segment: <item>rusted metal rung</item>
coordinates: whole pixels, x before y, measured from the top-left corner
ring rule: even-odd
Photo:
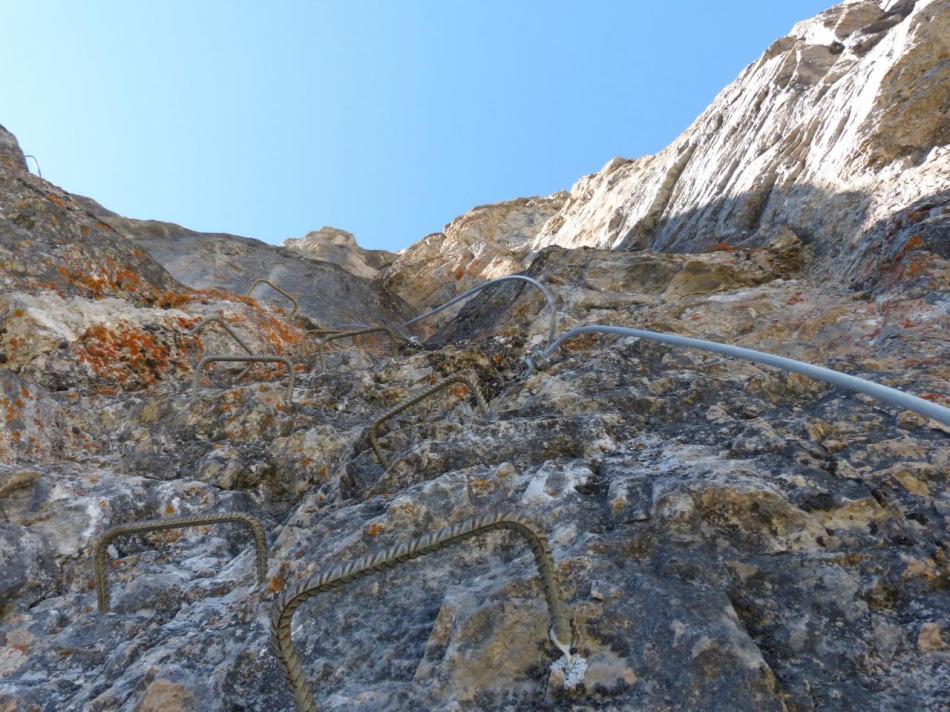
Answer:
[[[293,393],[295,381],[295,372],[293,364],[289,358],[277,356],[243,356],[221,355],[212,355],[202,359],[196,368],[192,386],[192,393],[196,396],[199,385],[202,371],[209,364],[215,362],[243,362],[254,363],[267,362],[282,363],[286,366],[289,375],[285,398],[287,407],[292,405]]]
[[[212,316],[205,319],[190,330],[189,334],[196,335],[201,332],[204,328],[210,324],[215,323],[219,324],[246,353],[250,355],[255,355],[248,345],[239,336],[230,325],[225,322],[222,318],[216,316]],[[247,367],[235,378],[235,382],[240,381],[249,371],[251,367]]]
[[[466,520],[339,566],[314,576],[297,588],[286,592],[275,602],[271,617],[271,636],[273,649],[291,690],[297,712],[316,712],[317,706],[292,639],[292,620],[295,612],[304,602],[324,591],[338,588],[372,573],[387,569],[489,531],[503,529],[519,535],[526,541],[533,554],[540,577],[550,620],[549,637],[561,651],[571,651],[578,645],[577,632],[564,605],[554,560],[546,537],[524,518],[506,513],[496,513]]]
[[[266,541],[263,528],[259,520],[249,515],[241,513],[225,513],[221,514],[188,516],[135,522],[116,526],[105,531],[97,544],[95,552],[95,572],[98,609],[101,614],[109,611],[109,595],[106,577],[107,568],[106,561],[108,547],[113,540],[121,536],[163,530],[222,523],[241,523],[250,530],[255,540],[257,576],[259,583],[265,583],[267,572],[267,562]]]
[[[406,338],[396,334],[392,329],[386,326],[378,326],[376,327],[369,327],[358,330],[333,333],[318,340],[318,346],[321,371],[325,369],[325,352],[324,347],[328,342],[345,338],[351,338],[366,334],[377,333],[384,333],[388,335],[390,344],[390,352],[393,359],[396,355],[397,341],[407,342]]]
[[[371,446],[379,462],[385,469],[389,468],[389,463],[382,453],[376,437],[376,431],[382,423],[404,411],[416,404],[445,389],[454,383],[460,383],[467,386],[481,408],[486,411],[488,407],[483,395],[474,380],[460,374],[456,374],[448,377],[430,388],[400,404],[385,413],[370,425],[368,437]]]
[[[259,285],[263,284],[267,285],[287,298],[293,303],[293,308],[290,313],[288,318],[292,320],[298,311],[299,305],[297,298],[268,280],[266,279],[256,279],[246,293],[246,296],[250,297],[255,288]]]

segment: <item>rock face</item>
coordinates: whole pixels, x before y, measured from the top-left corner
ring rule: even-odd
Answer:
[[[270,646],[269,616],[279,596],[322,572],[471,517],[503,510],[529,519],[546,535],[586,669],[578,685],[568,685],[554,644],[534,558],[522,540],[502,532],[483,535],[317,596],[296,611],[291,633],[319,710],[563,710],[944,710],[950,681],[950,430],[934,421],[779,370],[643,340],[588,336],[567,342],[544,369],[526,372],[523,357],[546,341],[550,315],[535,289],[509,281],[467,301],[420,349],[400,342],[393,354],[362,343],[330,352],[321,369],[305,339],[306,320],[222,289],[191,289],[212,280],[241,290],[256,269],[305,281],[321,298],[307,306],[311,317],[400,319],[407,307],[374,301],[391,289],[421,309],[480,280],[521,268],[553,289],[562,329],[592,323],[627,325],[723,341],[829,366],[950,405],[950,273],[940,251],[945,209],[931,196],[878,217],[881,243],[872,230],[832,251],[834,226],[777,223],[708,249],[683,237],[680,252],[535,244],[541,225],[584,213],[578,194],[479,207],[400,256],[374,280],[255,241],[120,218],[32,176],[18,163],[16,141],[0,133],[0,645],[0,711],[291,710],[292,698]],[[927,7],[939,24],[937,2],[890,6],[848,3],[799,26],[842,34],[840,56],[859,67],[888,41],[895,52],[878,56],[879,78],[920,48]],[[269,562],[265,583],[258,584],[248,532],[226,523],[117,538],[106,552],[110,612],[97,613],[93,558],[96,542],[109,527],[144,519],[222,512],[250,513],[265,527]],[[292,359],[293,386],[281,365],[213,367],[190,386],[201,355],[242,351],[218,326],[190,336],[189,328],[210,315],[224,319],[253,351]],[[488,402],[482,410],[468,387],[458,384],[385,421],[377,433],[384,467],[370,445],[370,425],[396,406],[456,372],[466,374]],[[794,66],[806,114],[817,99],[810,61]],[[925,140],[910,124],[882,138],[896,147]],[[935,145],[904,173],[915,179],[941,155]],[[464,269],[441,293],[432,275]],[[931,72],[942,72],[947,59],[932,47]],[[885,196],[885,167],[867,190]],[[586,200],[593,216],[605,185]],[[826,276],[837,265],[853,271],[837,280]],[[630,213],[647,208],[628,194]],[[917,190],[892,179],[894,193]]]
[[[285,240],[284,247],[310,259],[336,264],[357,276],[371,279],[396,259],[397,254],[382,250],[365,250],[358,245],[353,234],[333,227],[324,227],[319,230],[310,232],[302,238],[293,238]]]
[[[147,252],[181,283],[198,290],[221,289],[244,295],[256,279],[266,279],[299,298],[301,314],[320,326],[393,323],[408,317],[412,310],[398,298],[381,290],[365,276],[355,274],[344,265],[302,257],[300,250],[272,246],[258,240],[225,234],[212,234],[195,232],[170,223],[127,219],[112,213],[88,198],[75,198],[104,223]],[[286,298],[265,286],[255,289],[253,298],[285,308],[292,306]]]
[[[871,0],[857,0],[838,5],[796,26],[730,84],[676,141],[658,154],[633,160],[614,159],[599,173],[580,179],[563,209],[549,220],[532,243],[535,251],[549,245],[688,251],[706,250],[721,242],[733,245],[762,245],[785,226],[815,245],[817,267],[843,281],[876,285],[910,237],[894,234],[890,220],[900,211],[918,239],[915,249],[927,250],[933,258],[947,258],[950,198],[950,5],[947,0],[910,0],[880,4]]]

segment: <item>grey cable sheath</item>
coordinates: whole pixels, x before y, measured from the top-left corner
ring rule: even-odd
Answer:
[[[548,308],[552,314],[546,343],[550,344],[554,339],[557,331],[558,319],[554,298],[549,289],[535,279],[521,275],[511,275],[483,283],[457,296],[440,306],[430,311],[420,315],[400,325],[399,329],[403,329],[422,320],[438,313],[488,287],[506,281],[525,281],[540,290],[546,299]]]
[[[534,359],[546,360],[565,342],[579,335],[590,333],[605,333],[646,339],[676,346],[699,349],[760,363],[804,375],[837,387],[859,392],[900,408],[912,411],[950,426],[950,409],[899,390],[834,370],[760,351],[672,334],[614,326],[594,324],[575,328],[563,333],[537,356],[527,358],[529,373],[542,364],[535,364]]]

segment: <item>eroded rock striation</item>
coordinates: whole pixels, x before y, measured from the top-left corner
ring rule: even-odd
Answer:
[[[640,340],[590,335],[567,342],[546,368],[527,373],[523,358],[546,340],[549,316],[538,291],[512,281],[484,291],[430,328],[424,346],[401,342],[392,356],[381,339],[338,343],[321,369],[305,329],[343,319],[391,323],[489,278],[521,270],[552,288],[563,329],[593,323],[633,326],[737,344],[828,366],[950,405],[950,279],[945,250],[946,139],[935,124],[910,120],[946,87],[940,32],[948,4],[850,2],[798,26],[743,74],[692,127],[706,127],[714,107],[767,89],[756,121],[773,126],[776,146],[816,112],[869,141],[859,173],[870,202],[807,192],[783,171],[799,159],[790,153],[753,226],[733,232],[742,211],[733,189],[774,159],[766,135],[738,125],[734,132],[735,174],[705,191],[688,221],[676,224],[668,204],[636,240],[675,148],[586,179],[589,190],[477,208],[409,249],[372,279],[285,248],[115,216],[28,173],[12,135],[0,135],[0,711],[291,710],[293,700],[270,646],[269,615],[277,599],[318,573],[485,512],[508,511],[531,519],[548,538],[586,667],[581,685],[565,685],[532,556],[519,538],[494,532],[321,595],[298,609],[291,631],[319,709],[371,710],[658,709],[784,710],[945,709],[950,673],[950,430],[934,421],[773,368]],[[257,584],[253,543],[239,526],[219,525],[117,538],[107,551],[111,612],[96,613],[94,544],[109,527],[144,519],[217,512],[251,513],[266,527],[270,564],[265,585]],[[283,366],[214,367],[191,387],[202,354],[243,352],[219,327],[188,333],[208,316],[224,319],[254,352],[291,358],[298,378],[289,407]],[[261,269],[312,290],[303,317],[239,295]],[[383,414],[455,372],[465,374],[488,401],[485,410],[460,383],[385,422],[378,433],[385,469],[369,446],[369,426]],[[892,118],[831,102],[861,74],[872,105],[886,86],[904,120],[880,133]],[[694,152],[668,187],[671,205],[687,205],[687,184],[701,186]],[[801,139],[802,177],[819,170],[823,132]],[[620,209],[616,230],[600,222],[608,204]],[[929,63],[933,85],[914,70]]]

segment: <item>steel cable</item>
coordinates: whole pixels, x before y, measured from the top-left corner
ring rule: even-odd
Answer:
[[[543,368],[548,360],[563,343],[582,334],[593,333],[605,333],[645,339],[682,347],[695,348],[768,365],[807,376],[834,386],[862,393],[900,408],[912,411],[950,426],[950,409],[902,391],[831,369],[763,352],[730,345],[667,333],[655,332],[623,327],[594,324],[572,329],[563,333],[552,343],[543,350],[532,355],[526,361],[529,375],[537,368]]]
[[[295,611],[306,601],[324,591],[335,589],[375,572],[385,570],[485,532],[504,528],[522,536],[528,543],[538,569],[551,623],[549,634],[552,641],[565,654],[577,645],[576,635],[563,603],[554,561],[546,537],[524,518],[506,513],[497,513],[469,519],[350,562],[314,576],[297,588],[286,592],[275,601],[271,617],[271,636],[273,649],[293,695],[297,712],[316,712],[317,707],[292,639],[291,625]]]
[[[257,576],[259,583],[265,583],[267,572],[267,560],[266,541],[263,527],[255,517],[241,513],[226,513],[222,514],[185,516],[172,518],[134,522],[113,527],[105,531],[97,544],[94,558],[98,609],[101,614],[109,611],[109,593],[106,578],[106,560],[108,547],[113,540],[120,536],[170,529],[221,523],[237,523],[245,525],[251,532],[255,540]]]
[[[555,337],[557,329],[558,319],[554,298],[549,289],[539,281],[523,275],[511,275],[483,283],[469,290],[438,307],[401,324],[399,328],[404,329],[409,326],[438,313],[482,290],[493,285],[508,281],[524,281],[540,290],[544,296],[551,314],[551,317],[546,344],[550,344]]]

